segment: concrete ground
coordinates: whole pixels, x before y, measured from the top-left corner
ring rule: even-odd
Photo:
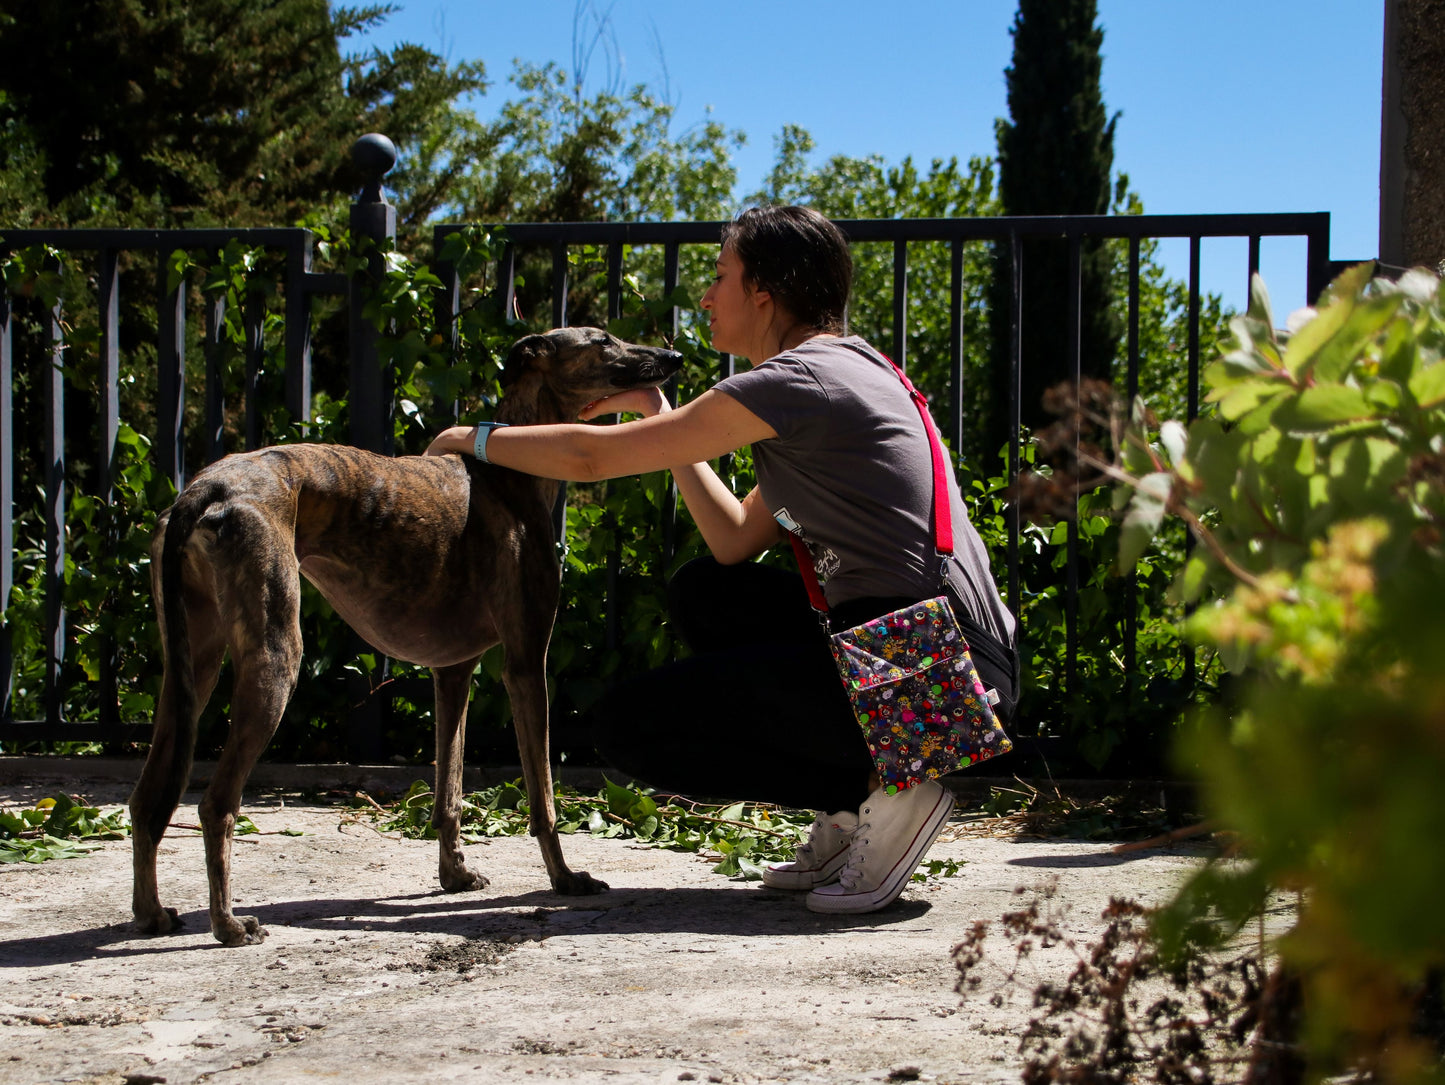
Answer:
[[[248,790],[245,811],[263,833],[237,841],[233,883],[237,912],[258,916],[270,934],[261,946],[224,949],[208,934],[201,840],[197,833],[174,829],[161,848],[162,901],[181,910],[186,929],[172,936],[144,937],[130,930],[130,847],[119,840],[82,859],[0,866],[0,1082],[253,1083],[340,1080],[350,1084],[551,1079],[573,1082],[1017,1082],[1019,1036],[1032,1014],[1028,993],[1041,979],[1064,980],[1091,938],[1111,895],[1157,904],[1200,862],[1196,852],[1157,849],[1116,856],[1108,844],[1010,839],[951,826],[929,857],[961,861],[959,873],[915,884],[886,912],[862,917],[822,917],[807,911],[800,896],[721,877],[697,856],[580,835],[563,838],[570,864],[609,881],[608,894],[568,899],[550,892],[535,844],[528,838],[493,839],[467,851],[492,884],[480,892],[452,895],[438,891],[434,844],[381,834],[351,811],[281,790]],[[1014,959],[1000,940],[980,992],[961,997],[951,950],[977,920],[994,920],[1018,904],[1016,891],[1056,878],[1067,931],[1079,944],[1036,949],[1000,1006],[990,1001]],[[0,773],[0,805],[16,807],[61,790],[108,808],[124,801],[128,785],[119,780],[42,778]],[[197,793],[188,793],[174,821],[194,825]]]

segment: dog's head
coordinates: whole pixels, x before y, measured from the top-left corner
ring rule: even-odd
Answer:
[[[504,392],[504,401],[529,400],[538,422],[572,421],[587,404],[620,391],[661,385],[682,366],[683,355],[671,350],[628,343],[603,330],[589,327],[568,327],[525,337],[514,343],[503,366],[500,379]]]

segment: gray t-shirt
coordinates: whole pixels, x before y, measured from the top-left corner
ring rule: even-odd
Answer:
[[[830,606],[865,597],[906,596],[923,599],[939,593],[940,581],[932,527],[933,492],[931,447],[917,409],[892,367],[861,338],[815,338],[715,385],[767,423],[778,435],[752,446],[761,497],[771,512],[808,544]],[[1013,645],[1014,618],[1002,603],[989,569],[987,553],[965,510],[949,463],[955,554],[948,578],[973,619],[1005,644]]]

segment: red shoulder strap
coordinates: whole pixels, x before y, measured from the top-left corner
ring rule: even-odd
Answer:
[[[934,504],[933,514],[935,547],[940,555],[951,555],[954,549],[947,469],[944,453],[933,422],[927,408],[927,398],[914,387],[903,371],[890,359],[880,353],[894,370],[912,399],[919,413],[930,442],[933,472]]]
[[[879,355],[893,368],[918,410],[930,443],[934,494],[933,523],[935,547],[939,555],[951,555],[954,550],[947,467],[943,449],[927,407],[926,397],[916,389],[901,368],[880,351]],[[801,540],[791,532],[787,533],[813,608],[821,613],[828,612],[828,605],[817,578],[811,555]]]

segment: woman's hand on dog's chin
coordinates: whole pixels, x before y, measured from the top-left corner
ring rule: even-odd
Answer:
[[[423,454],[427,456],[439,456],[454,453],[472,453],[475,436],[475,427],[463,426],[452,426],[438,433]]]
[[[588,404],[578,415],[579,420],[587,421],[609,414],[638,414],[648,418],[669,411],[671,407],[660,388],[639,388],[617,393]]]

